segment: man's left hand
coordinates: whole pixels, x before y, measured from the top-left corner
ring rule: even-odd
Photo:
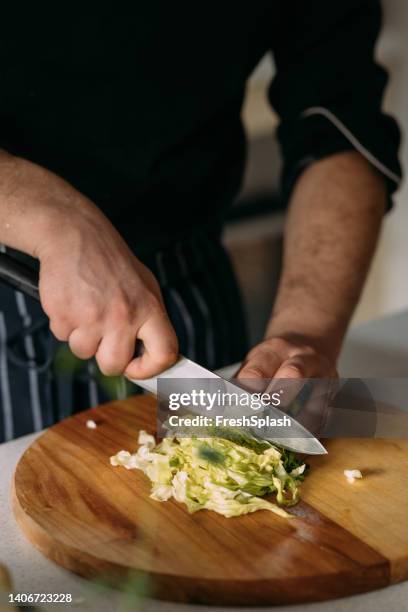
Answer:
[[[290,340],[279,337],[272,337],[255,346],[248,354],[237,376],[240,379],[254,379],[287,378],[292,379],[315,378],[332,378],[338,376],[335,363],[319,349],[313,347],[308,339],[298,338]]]

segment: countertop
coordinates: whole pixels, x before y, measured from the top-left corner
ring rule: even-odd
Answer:
[[[113,590],[91,587],[88,582],[62,569],[45,558],[24,539],[15,522],[10,506],[10,487],[14,469],[21,455],[38,434],[33,434],[0,446],[0,563],[6,565],[11,572],[15,591],[27,593],[71,593],[74,601],[71,609],[88,611],[109,612],[126,610],[122,596]],[[339,364],[340,375],[346,377],[408,377],[408,310],[400,313],[364,324],[349,331]],[[370,593],[323,603],[286,607],[269,608],[275,612],[348,612],[368,612],[385,609],[389,612],[400,612],[408,609],[408,582]],[[224,608],[173,604],[149,600],[139,606],[144,611],[173,612],[198,610],[202,612],[228,610],[233,608]]]

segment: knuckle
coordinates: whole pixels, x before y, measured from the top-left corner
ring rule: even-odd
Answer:
[[[88,322],[88,323],[96,321],[100,318],[101,314],[101,309],[96,302],[92,301],[88,301],[80,307],[81,317],[84,321]]]
[[[160,286],[158,280],[150,269],[146,267],[144,267],[143,272],[143,277],[144,283],[149,290],[155,293],[160,293]]]
[[[246,375],[249,378],[253,377],[258,378],[268,378],[267,374],[264,369],[260,366],[256,365],[249,365],[247,366],[243,366],[245,367],[241,370],[240,377],[244,379]]]
[[[87,349],[81,349],[73,350],[71,347],[72,352],[79,358],[84,360],[91,359],[94,355],[95,354],[94,350],[90,349],[86,350]]]
[[[303,378],[304,376],[304,368],[301,364],[297,363],[286,363],[284,367],[287,374],[294,378]]]
[[[271,355],[279,355],[279,347],[277,348],[274,344],[270,344],[265,342],[256,346],[248,353],[247,358],[248,362],[252,362],[258,362],[267,359]],[[251,363],[251,368],[253,364]],[[258,367],[258,364],[255,365]]]
[[[109,376],[115,376],[121,374],[123,370],[117,365],[119,364],[110,358],[109,359],[101,357],[96,357],[97,362],[100,370],[104,375]]]
[[[49,326],[52,333],[58,341],[67,341],[69,337],[69,331],[67,325],[62,322],[63,321],[57,321],[52,319]]]
[[[287,351],[290,346],[289,342],[285,339],[281,337],[276,336],[267,340],[265,344],[269,350],[273,350],[278,353],[283,353],[287,352]]]
[[[122,366],[126,365],[129,360],[130,360],[131,356],[131,352],[120,348],[121,347],[112,346],[110,350],[109,355],[108,362],[109,362],[118,369],[122,369]]]
[[[130,323],[132,319],[133,313],[133,309],[126,299],[119,299],[114,302],[111,307],[109,315],[112,322],[121,324],[124,323]]]
[[[174,364],[177,360],[178,356],[178,352],[172,348],[168,348],[160,352],[155,355],[155,362],[159,368],[165,368],[169,367]]]
[[[105,352],[101,354],[97,353],[96,358],[97,362],[102,373],[108,376],[114,376],[122,374],[128,364],[130,358],[124,351],[113,346],[109,348],[109,352]]]
[[[41,298],[41,304],[44,311],[48,316],[51,319],[57,315],[59,319],[63,319],[65,317],[65,313],[67,306],[59,297],[54,295],[55,296],[47,296]]]
[[[54,336],[58,341],[65,342],[68,340],[68,334],[51,327],[51,330]]]
[[[88,341],[84,340],[80,342],[77,341],[75,342],[70,341],[69,344],[72,352],[77,356],[82,359],[88,359],[94,356],[95,350],[93,344]]]
[[[322,357],[319,353],[316,348],[309,345],[303,344],[298,346],[298,354],[302,354],[300,355],[305,356],[308,358],[311,358],[315,360],[320,360],[323,358]]]
[[[149,316],[153,314],[160,314],[164,312],[163,306],[158,296],[151,292],[146,295],[145,302],[145,306],[147,313],[148,311]]]

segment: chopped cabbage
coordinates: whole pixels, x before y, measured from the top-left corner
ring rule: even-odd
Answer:
[[[281,506],[290,506],[298,502],[299,496],[299,484],[303,480],[306,464],[297,460],[294,454],[271,444],[244,437],[241,432],[237,438],[235,432],[229,432],[228,439],[224,431],[222,437],[195,438],[167,437],[156,445],[154,437],[141,430],[139,436],[140,447],[134,455],[126,451],[121,451],[110,459],[112,466],[122,466],[128,469],[140,469],[148,476],[152,483],[151,497],[158,501],[166,501],[172,497],[177,501],[185,504],[190,513],[203,509],[212,510],[227,517],[233,517],[264,509],[285,517],[291,516]],[[263,498],[266,494],[275,493],[279,506]]]

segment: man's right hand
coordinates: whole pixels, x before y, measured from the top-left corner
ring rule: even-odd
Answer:
[[[109,375],[124,374],[131,378],[144,378],[157,375],[176,361],[178,353],[177,338],[166,313],[158,284],[152,273],[135,257],[114,227],[95,205],[62,179],[37,165],[0,152],[0,242],[38,258],[40,262],[40,295],[43,308],[50,319],[51,330],[59,340],[68,341],[72,352],[83,360],[95,356],[102,373]],[[136,339],[143,341],[144,351],[141,356],[134,358]]]

